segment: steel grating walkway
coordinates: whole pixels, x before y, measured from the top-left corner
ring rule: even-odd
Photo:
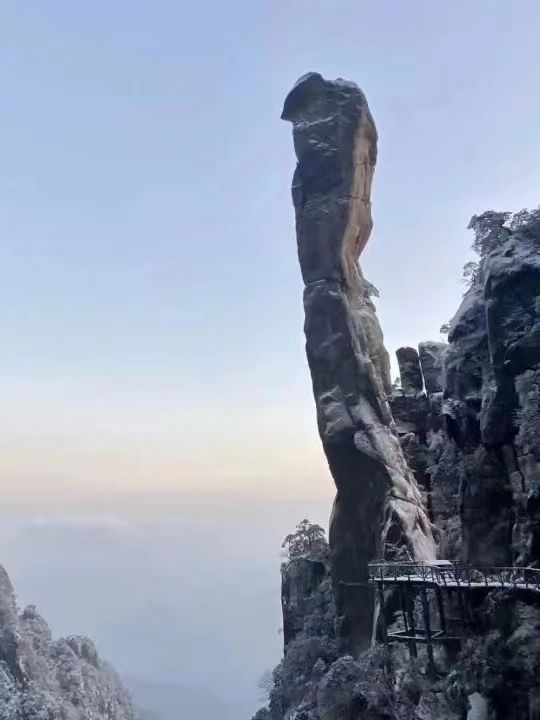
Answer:
[[[528,567],[476,566],[468,566],[452,563],[448,561],[440,561],[431,564],[410,562],[392,563],[379,562],[369,564],[369,582],[389,584],[408,583],[416,585],[424,584],[442,588],[471,590],[484,588],[534,591],[540,593],[540,569]]]
[[[514,592],[531,592],[540,595],[540,569],[528,567],[467,566],[446,561],[437,561],[433,563],[405,562],[377,562],[369,564],[369,584],[377,585],[380,610],[379,620],[383,642],[387,645],[391,642],[404,642],[408,644],[411,656],[417,657],[417,643],[426,645],[430,671],[435,672],[433,653],[433,643],[456,643],[462,640],[470,622],[469,605],[466,601],[467,594],[474,591],[508,590]],[[387,626],[386,610],[389,593],[392,593],[392,603],[401,605],[402,629],[390,632]],[[449,602],[459,609],[459,618],[449,618],[447,611]],[[421,623],[416,610],[415,600],[419,595],[421,602]]]

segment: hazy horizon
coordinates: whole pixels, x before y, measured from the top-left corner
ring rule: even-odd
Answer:
[[[131,498],[120,495],[68,502],[61,506],[28,500],[26,504],[4,505],[0,514],[0,539],[4,548],[1,563],[10,574],[20,605],[35,604],[56,635],[86,634],[96,643],[100,655],[116,667],[144,709],[160,709],[167,720],[175,718],[174,707],[193,713],[197,699],[202,717],[218,711],[225,720],[246,717],[257,708],[261,693],[256,683],[279,660],[282,646],[279,581],[280,547],[282,538],[304,515],[326,527],[332,491],[329,485],[308,499],[293,493],[279,498],[261,497],[252,492],[233,490],[227,495],[182,494],[158,496],[149,492]]]
[[[297,261],[290,187],[295,161],[289,124],[279,121],[283,98],[299,76],[311,70],[356,81],[367,95],[381,138],[373,191],[374,231],[361,261],[365,275],[381,291],[377,306],[388,350],[440,337],[439,328],[456,311],[462,295],[461,268],[471,257],[468,221],[475,212],[538,206],[540,83],[536,70],[540,6],[531,0],[506,5],[489,1],[440,3],[297,0],[179,3],[168,0],[81,4],[57,0],[38,6],[8,0],[0,5],[0,69],[4,90],[0,212],[1,370],[0,460],[2,557],[23,604],[35,603],[57,633],[87,633],[123,675],[155,698],[157,685],[177,703],[182,696],[191,709],[202,687],[210,705],[196,719],[248,717],[258,706],[257,678],[280,659],[279,547],[282,536],[305,516],[326,526],[334,490],[320,446],[303,343],[302,283]]]

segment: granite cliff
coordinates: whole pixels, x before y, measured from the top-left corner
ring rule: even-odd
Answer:
[[[46,623],[32,605],[19,612],[13,588],[5,571],[0,565],[0,720],[138,720],[130,699],[113,669],[99,657],[93,644],[87,637],[75,636],[54,640]]]
[[[390,386],[387,357],[371,297],[373,290],[360,271],[358,259],[371,231],[370,188],[376,157],[377,132],[363,93],[352,82],[328,81],[313,73],[301,78],[286,99],[283,117],[292,121],[297,164],[293,182],[299,260],[304,284],[306,350],[312,379],[320,437],[337,490],[325,560],[308,553],[288,560],[282,571],[284,627],[288,627],[282,663],[276,669],[268,707],[257,713],[257,720],[376,720],[435,719],[532,720],[540,717],[540,594],[520,587],[486,587],[472,595],[461,594],[460,640],[437,647],[430,667],[424,651],[411,658],[403,644],[381,644],[383,626],[391,629],[398,621],[396,603],[390,602],[380,614],[371,585],[366,584],[368,563],[377,559],[434,562],[436,558],[475,568],[494,566],[538,568],[539,564],[540,460],[540,210],[513,214],[489,211],[470,220],[479,261],[467,267],[468,288],[448,328],[448,342],[427,342],[397,350],[400,386]],[[411,612],[419,618],[436,614],[434,607],[423,608],[413,594]]]

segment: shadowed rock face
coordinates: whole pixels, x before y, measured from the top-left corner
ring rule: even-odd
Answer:
[[[281,569],[282,583],[282,593],[281,597],[283,620],[283,636],[285,650],[304,628],[307,619],[315,613],[326,614],[333,620],[335,612],[333,604],[333,598],[332,589],[329,577],[328,564],[325,558],[306,555],[301,557],[290,560],[282,565]]]
[[[342,584],[367,582],[367,562],[383,556],[393,557],[402,552],[415,559],[434,559],[435,546],[418,487],[402,453],[387,399],[390,388],[389,361],[370,294],[372,287],[363,277],[357,261],[372,230],[370,194],[377,153],[377,132],[365,96],[355,84],[343,80],[329,81],[312,72],[299,80],[285,100],[282,118],[292,122],[295,151],[298,161],[291,188],[295,209],[299,261],[305,286],[304,295],[306,349],[317,410],[319,433],[337,489],[330,525],[330,538],[340,640],[344,648],[358,649],[368,646],[373,631],[374,601],[370,588]]]
[[[419,355],[427,396],[406,394],[411,385],[412,352],[406,348],[398,350],[403,389],[394,392],[390,401],[406,457],[419,482],[429,492],[431,519],[442,532],[441,555],[471,564],[537,564],[540,548],[540,211],[522,217],[520,223],[502,230],[498,239],[483,255],[474,279],[450,324],[449,344],[426,342],[419,344]]]
[[[402,347],[397,350],[396,355],[398,361],[401,383],[401,388],[405,394],[416,394],[423,391],[423,378],[420,366],[420,362],[418,353],[415,348],[407,347]]]
[[[540,216],[537,211],[525,223],[502,235],[498,243],[483,257],[477,276],[452,321],[449,335],[450,347],[445,359],[446,393],[455,410],[456,439],[468,461],[468,469],[462,489],[463,556],[467,562],[490,562],[526,564],[538,562],[539,532],[539,508],[540,448],[536,439],[540,434],[538,391],[540,376]]]

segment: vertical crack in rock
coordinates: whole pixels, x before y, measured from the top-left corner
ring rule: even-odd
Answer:
[[[315,72],[301,77],[285,100],[282,118],[291,121],[297,162],[292,188],[300,266],[305,286],[304,295],[306,351],[311,374],[321,440],[337,490],[329,528],[338,620],[338,634],[343,649],[360,650],[372,641],[376,602],[367,583],[367,563],[382,556],[430,561],[436,557],[435,542],[416,482],[403,454],[387,399],[390,388],[389,360],[372,300],[374,289],[364,278],[357,262],[371,234],[371,187],[377,153],[377,132],[365,96],[355,84],[342,80],[328,81]]]

